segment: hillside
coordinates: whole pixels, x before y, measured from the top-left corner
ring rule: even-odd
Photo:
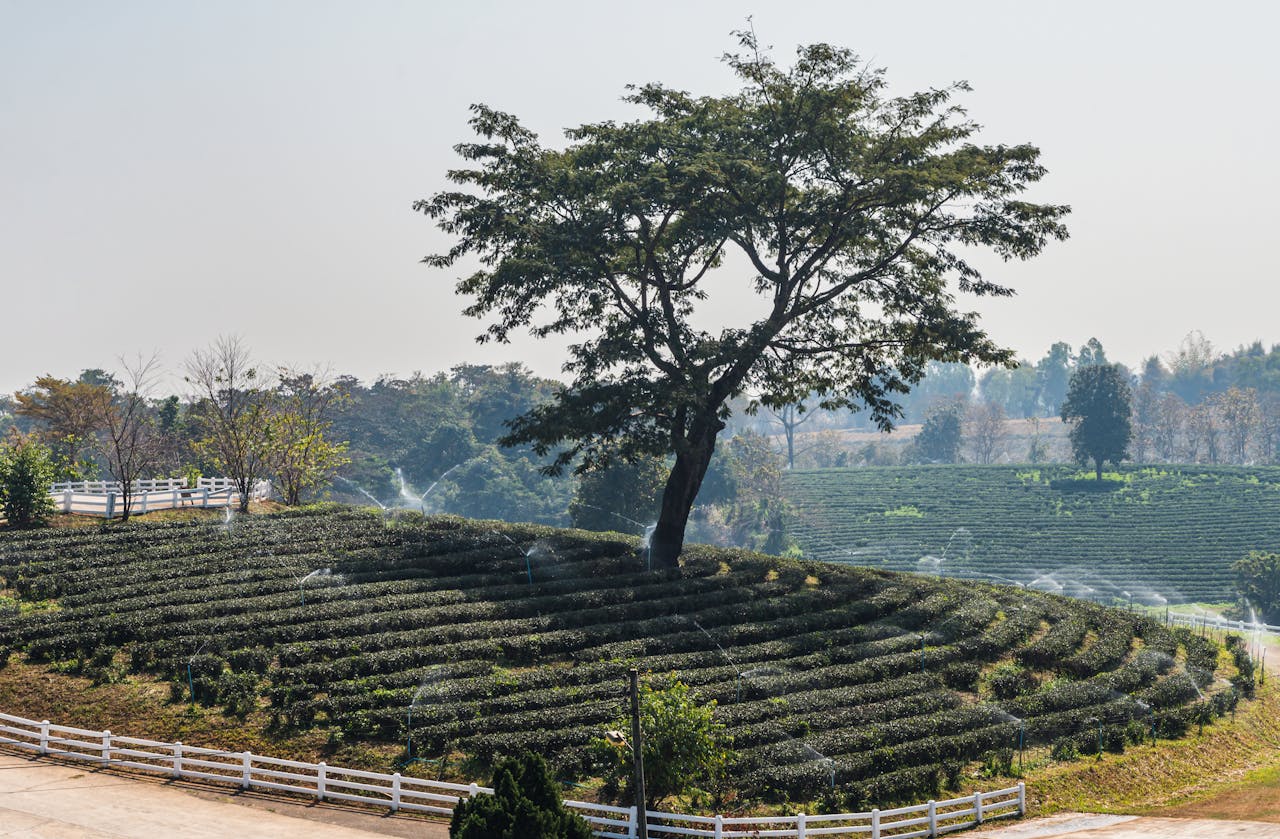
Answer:
[[[623,709],[626,669],[636,663],[660,681],[676,676],[717,707],[739,753],[731,772],[737,795],[772,800],[811,800],[834,782],[846,807],[918,797],[955,784],[972,760],[1006,768],[1024,725],[1027,744],[1064,755],[1123,746],[1150,733],[1178,737],[1197,718],[1234,707],[1238,694],[1212,673],[1219,663],[1216,644],[1134,614],[1020,589],[700,548],[689,550],[680,574],[648,574],[634,539],[532,527],[343,510],[294,512],[215,523],[177,522],[1,535],[0,645],[21,675],[23,713],[38,716],[42,699],[30,669],[85,675],[100,683],[168,680],[170,705],[222,706],[272,738],[313,731],[346,748],[365,743],[368,764],[403,762],[408,735],[419,759],[451,754],[477,775],[499,754],[531,747],[550,757],[565,778],[590,779],[592,744]],[[405,771],[438,771],[418,763]]]
[[[1123,469],[1101,488],[1069,467],[968,466],[964,465],[798,471],[787,475],[786,490],[797,511],[793,531],[806,557],[894,569],[962,576],[983,575],[1044,590],[1108,602],[1130,600],[1147,605],[1187,602],[1221,602],[1234,598],[1230,565],[1249,550],[1280,549],[1280,468],[1173,466]]]

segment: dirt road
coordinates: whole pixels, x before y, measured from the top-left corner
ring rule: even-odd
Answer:
[[[974,834],[975,838],[990,839],[1280,839],[1280,825],[1258,822],[1202,819],[1095,815],[1072,813],[1031,820]]]
[[[409,818],[383,816],[321,805],[307,805],[268,797],[197,789],[153,779],[131,777],[0,753],[0,837],[46,837],[50,839],[85,839],[107,837],[122,839],[154,839],[159,836],[180,836],[188,839],[222,839],[231,835],[239,839],[377,839],[391,835],[411,839],[444,839],[449,834],[445,825]]]

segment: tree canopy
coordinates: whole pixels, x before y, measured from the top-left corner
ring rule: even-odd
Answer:
[[[1072,424],[1069,437],[1075,459],[1083,465],[1093,460],[1097,479],[1101,479],[1103,462],[1117,464],[1129,455],[1127,451],[1131,436],[1131,396],[1127,378],[1120,365],[1103,365],[1078,366],[1071,378],[1066,398],[1061,409],[1061,419]]]
[[[760,51],[752,33],[740,33],[741,51],[724,58],[745,86],[727,97],[699,97],[655,83],[633,88],[625,99],[648,112],[647,118],[585,125],[568,130],[565,148],[547,148],[513,116],[476,104],[471,124],[481,139],[457,148],[470,167],[448,173],[459,188],[414,203],[458,241],[449,251],[424,260],[440,268],[474,258],[480,267],[457,284],[458,291],[475,299],[466,313],[490,320],[481,340],[506,341],[513,331],[527,328],[537,337],[572,334],[568,385],[512,423],[504,441],[548,451],[564,445],[553,465],[589,469],[618,450],[624,459],[643,454],[674,453],[652,546],[655,566],[676,564],[688,516],[734,395],[752,393],[752,406],[779,407],[811,398],[824,408],[865,407],[883,429],[898,417],[896,399],[917,382],[929,360],[1006,363],[1012,355],[985,335],[975,314],[959,309],[951,287],[975,295],[1009,295],[1012,289],[985,279],[965,256],[979,246],[1007,260],[1032,258],[1051,239],[1065,239],[1065,206],[1028,203],[1018,196],[1045,173],[1034,145],[978,145],[970,141],[979,129],[952,100],[965,84],[891,98],[881,71],[866,66],[849,50],[823,44],[801,47],[791,68],[781,68]],[[756,304],[756,314],[717,331],[699,327],[694,315],[710,299],[711,281],[732,251],[749,265],[733,294]]]

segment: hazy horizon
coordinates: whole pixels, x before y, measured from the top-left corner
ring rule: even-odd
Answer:
[[[509,346],[476,346],[482,323],[462,316],[452,273],[418,263],[450,242],[409,205],[447,186],[445,172],[459,162],[451,146],[469,139],[467,105],[480,101],[515,114],[552,144],[566,126],[636,115],[620,98],[626,84],[659,81],[700,94],[725,93],[737,86],[720,60],[747,16],[780,63],[788,63],[797,44],[825,41],[852,48],[885,73],[894,94],[968,79],[975,90],[959,100],[984,128],[980,142],[1035,142],[1050,173],[1031,198],[1072,205],[1071,238],[1028,263],[985,262],[990,277],[1019,291],[1009,300],[968,299],[994,338],[1034,361],[1055,341],[1101,340],[1111,358],[1135,367],[1147,354],[1172,352],[1186,333],[1198,329],[1221,350],[1280,340],[1274,321],[1280,286],[1266,278],[1271,195],[1280,171],[1268,148],[1280,118],[1267,106],[1280,75],[1268,52],[1278,13],[1270,7],[1231,3],[1208,10],[1188,4],[869,4],[649,4],[641,16],[598,4],[466,4],[275,2],[271,4],[43,3],[0,1],[0,98],[8,129],[0,137],[0,245],[8,316],[0,340],[0,392],[11,392],[45,373],[71,378],[87,367],[115,367],[116,356],[158,352],[171,374],[191,351],[226,333],[241,335],[263,362],[330,368],[362,378],[444,370],[458,363],[524,362],[541,375],[558,376],[563,344],[524,338]],[[715,315],[732,321],[740,310],[727,306]]]

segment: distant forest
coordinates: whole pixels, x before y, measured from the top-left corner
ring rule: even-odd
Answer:
[[[308,494],[310,499],[325,498],[490,518],[641,532],[650,520],[664,479],[663,463],[616,464],[603,476],[545,475],[555,453],[499,446],[506,421],[548,398],[561,385],[514,363],[500,366],[460,365],[446,372],[364,382],[350,376],[330,377],[325,385],[341,395],[328,410],[324,437],[346,445],[340,465]],[[1110,362],[1101,343],[1092,339],[1077,349],[1057,341],[1039,361],[977,372],[963,364],[931,363],[925,378],[902,401],[902,423],[928,431],[930,416],[952,415],[960,443],[939,454],[923,447],[922,434],[880,436],[860,412],[823,411],[814,403],[748,413],[746,397],[739,398],[695,511],[700,540],[766,546],[782,517],[781,474],[788,468],[901,464],[915,462],[1046,462],[1067,457],[1057,416],[1074,368]],[[1129,451],[1135,462],[1222,463],[1275,463],[1280,452],[1280,346],[1254,345],[1220,353],[1196,332],[1165,357],[1154,355],[1132,372],[1134,438]],[[31,434],[56,451],[61,479],[108,477],[105,460],[92,443],[96,431],[76,414],[77,392],[120,389],[120,382],[107,370],[92,368],[72,380],[44,376],[19,393],[0,398],[0,434]],[[164,445],[153,471],[158,475],[216,474],[216,465],[201,441],[200,399],[163,394],[148,401]],[[275,386],[295,381],[281,374]]]

